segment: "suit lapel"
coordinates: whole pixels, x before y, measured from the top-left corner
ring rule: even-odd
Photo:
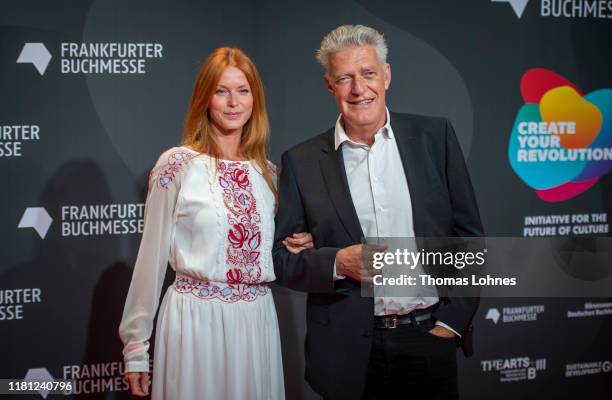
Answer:
[[[427,186],[426,179],[426,175],[423,171],[426,165],[423,153],[424,149],[420,137],[413,127],[398,114],[391,113],[391,123],[400,155],[410,194],[413,218],[413,224],[415,236],[423,236],[427,230],[419,212],[422,209],[424,200],[422,196],[424,190]]]
[[[361,239],[364,236],[357,215],[351,196],[343,160],[342,155],[342,146],[336,151],[334,148],[334,130],[332,129],[327,136],[327,142],[322,149],[325,154],[320,161],[321,172],[323,176],[327,190],[336,210],[337,215],[351,238],[356,243],[361,243]]]

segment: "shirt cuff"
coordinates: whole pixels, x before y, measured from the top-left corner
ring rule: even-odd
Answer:
[[[125,363],[125,366],[126,372],[148,372],[149,370],[149,362],[147,361],[129,361]]]
[[[445,328],[453,332],[457,337],[461,338],[461,335],[456,331],[448,325],[440,321],[436,321],[435,324],[435,325],[444,327]]]
[[[336,260],[334,259],[333,275],[333,279],[334,281],[341,280],[346,278],[346,276],[342,275],[338,275],[336,272]]]

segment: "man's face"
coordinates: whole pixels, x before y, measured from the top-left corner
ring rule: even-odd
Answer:
[[[343,116],[343,120],[348,134],[352,130],[376,130],[384,125],[386,116],[385,103],[385,93],[389,86],[391,78],[390,65],[384,65],[380,62],[373,46],[363,45],[348,48],[330,55],[328,74],[326,78],[327,89],[334,98],[337,105]]]

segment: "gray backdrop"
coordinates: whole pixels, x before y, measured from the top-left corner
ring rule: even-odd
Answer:
[[[138,204],[144,202],[148,172],[162,151],[177,144],[195,76],[203,58],[217,46],[234,45],[243,48],[256,62],[264,80],[272,129],[271,158],[278,163],[282,151],[332,126],[337,116],[335,105],[323,88],[322,71],[313,57],[323,35],[341,23],[367,24],[383,32],[389,44],[393,79],[387,100],[391,110],[448,117],[456,128],[471,174],[488,235],[522,236],[525,216],[586,213],[610,214],[612,182],[605,174],[594,187],[571,199],[554,203],[542,201],[513,171],[508,160],[508,142],[516,114],[522,105],[520,79],[530,68],[546,68],[567,78],[585,93],[612,86],[612,56],[610,49],[612,2],[605,2],[600,15],[553,17],[543,11],[547,0],[529,0],[522,14],[513,10],[522,2],[476,1],[241,1],[64,1],[4,0],[0,6],[0,127],[2,194],[0,226],[2,256],[0,263],[0,379],[50,375],[57,378],[78,378],[77,398],[128,398],[120,373],[121,349],[117,329],[140,238],[138,232],[75,236],[64,232],[63,206],[75,205]],[[461,398],[575,398],[603,399],[612,396],[611,362],[612,306],[609,299],[529,299],[484,299],[475,319],[475,356],[459,360]],[[62,43],[157,43],[163,45],[163,57],[146,59],[143,74],[67,73],[63,69]],[[288,399],[318,399],[303,380],[304,295],[280,288],[274,290],[281,328]],[[52,57],[43,75],[30,63],[16,63],[26,43],[42,43]],[[30,140],[9,135],[14,126],[39,126],[39,137]],[[572,6],[581,7],[595,2],[572,0]],[[38,46],[34,58],[45,61]],[[17,145],[21,155],[7,155]],[[572,311],[587,313],[579,317],[569,317]]]

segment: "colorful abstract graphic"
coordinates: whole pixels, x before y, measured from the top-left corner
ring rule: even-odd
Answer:
[[[509,142],[508,153],[510,164],[517,175],[529,186],[534,189],[541,199],[548,202],[558,202],[570,199],[584,192],[592,186],[603,176],[612,170],[612,89],[600,89],[586,94],[565,78],[547,69],[531,69],[524,74],[521,80],[521,92],[525,103],[517,114]]]

